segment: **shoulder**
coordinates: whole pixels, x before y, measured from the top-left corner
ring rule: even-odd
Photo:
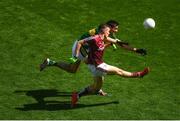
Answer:
[[[84,39],[84,41],[91,41],[99,39],[99,35],[93,35],[95,36],[91,36],[89,37]]]

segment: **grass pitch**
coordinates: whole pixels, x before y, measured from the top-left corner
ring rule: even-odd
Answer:
[[[179,34],[180,4],[178,0],[120,0],[35,0],[0,0],[0,64],[0,119],[93,119],[158,119],[180,119],[180,74],[180,60],[179,56],[180,50]],[[102,89],[113,95],[108,97],[90,96],[81,98],[76,109],[70,108],[70,95],[73,90],[79,90],[92,82],[91,75],[85,64],[82,64],[77,74],[70,74],[57,68],[48,68],[42,72],[39,72],[39,65],[45,57],[50,57],[51,59],[68,61],[68,59],[71,55],[71,47],[75,39],[88,30],[95,27],[100,23],[105,22],[110,19],[114,19],[120,22],[120,31],[117,35],[120,39],[125,40],[130,43],[135,47],[144,48],[148,49],[148,55],[144,57],[138,55],[119,48],[116,52],[111,48],[107,50],[104,58],[105,62],[122,68],[129,71],[133,71],[140,70],[147,66],[151,68],[150,74],[142,79],[133,79],[114,76],[107,76]],[[153,30],[145,30],[142,25],[144,18],[152,17],[156,22],[156,28]]]

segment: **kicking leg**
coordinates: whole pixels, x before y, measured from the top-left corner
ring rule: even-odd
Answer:
[[[133,72],[129,72],[122,69],[118,68],[114,66],[108,65],[108,69],[106,70],[107,72],[107,74],[114,74],[124,77],[142,77],[149,73],[150,69],[149,68],[145,68],[143,71]]]

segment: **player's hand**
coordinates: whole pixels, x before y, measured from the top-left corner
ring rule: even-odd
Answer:
[[[138,53],[144,56],[148,54],[147,53],[146,49],[136,49],[136,53]]]
[[[70,63],[75,63],[79,60],[78,59],[75,55],[74,57],[72,57],[68,60],[70,60]]]

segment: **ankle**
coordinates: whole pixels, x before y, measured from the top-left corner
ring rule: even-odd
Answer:
[[[51,66],[58,64],[54,61],[49,59],[50,60],[46,60],[48,61],[48,65]]]
[[[141,76],[141,72],[133,72],[131,77],[140,77]]]

